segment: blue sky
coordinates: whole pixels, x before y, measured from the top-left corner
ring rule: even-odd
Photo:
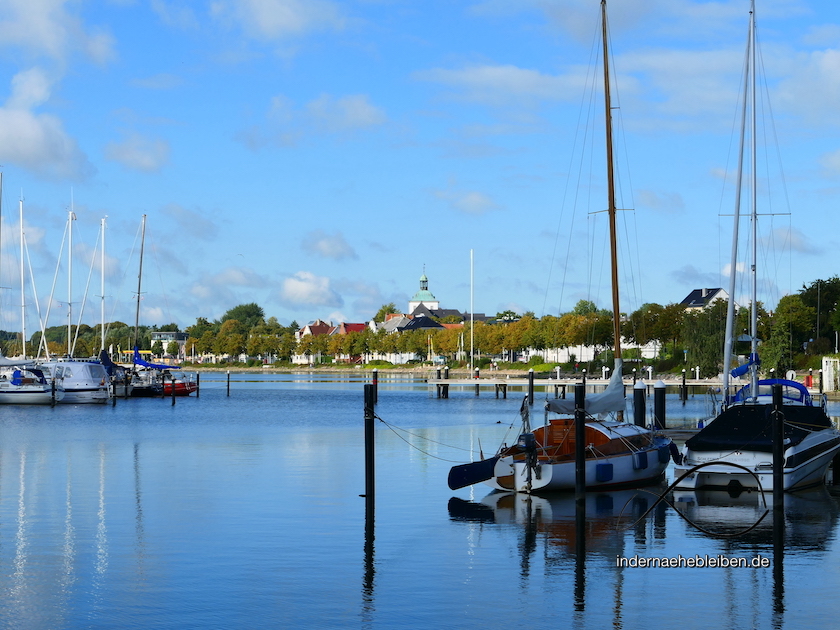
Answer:
[[[474,251],[476,312],[564,313],[582,298],[609,307],[604,237],[605,199],[596,107],[590,174],[579,170],[582,107],[599,15],[598,0],[347,0],[77,1],[0,0],[0,162],[3,171],[2,228],[0,328],[20,330],[18,201],[23,195],[26,238],[39,301],[46,311],[69,208],[74,209],[73,309],[83,298],[101,218],[107,216],[106,317],[133,323],[137,270],[137,236],[142,214],[148,215],[141,323],[191,325],[197,316],[216,318],[238,303],[256,302],[283,323],[325,319],[365,322],[387,301],[405,309],[424,269],[441,307],[470,308],[470,250]],[[679,301],[694,288],[726,286],[732,226],[733,133],[747,30],[749,0],[613,0],[608,9],[617,88],[620,191],[622,252],[622,310]],[[784,169],[759,181],[773,200],[760,221],[760,299],[772,307],[782,295],[839,272],[835,209],[840,198],[840,9],[835,1],[759,0],[757,10],[762,62],[775,127],[760,133],[774,139]],[[66,261],[59,269],[49,325],[66,323]],[[83,322],[98,323],[99,265],[96,259]]]

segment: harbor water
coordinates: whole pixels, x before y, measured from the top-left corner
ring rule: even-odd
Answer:
[[[445,629],[529,627],[612,628],[670,627],[727,629],[832,627],[840,611],[840,548],[837,537],[840,503],[828,487],[790,495],[785,506],[783,539],[774,545],[772,517],[757,496],[679,493],[668,498],[689,520],[665,503],[652,507],[663,488],[589,494],[584,520],[578,519],[571,496],[531,497],[492,492],[484,484],[452,491],[446,486],[449,467],[489,454],[518,436],[521,393],[509,392],[507,400],[462,389],[441,400],[422,381],[380,379],[376,432],[376,510],[366,514],[362,375],[342,378],[328,375],[232,375],[229,396],[225,374],[202,374],[200,398],[118,400],[116,405],[0,406],[0,622],[3,628],[308,628]],[[700,395],[682,404],[669,393],[668,418],[689,427],[707,412]],[[540,393],[533,409],[535,422],[541,417]]]

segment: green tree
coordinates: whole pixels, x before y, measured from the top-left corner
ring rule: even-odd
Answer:
[[[399,313],[395,304],[392,302],[387,304],[382,305],[373,317],[373,321],[380,323],[386,320],[387,315],[391,314],[395,314]]]
[[[262,308],[255,303],[249,303],[247,304],[242,304],[232,308],[225,313],[220,320],[223,324],[230,320],[235,320],[239,322],[244,329],[240,334],[246,334],[250,329],[264,321],[264,312]]]

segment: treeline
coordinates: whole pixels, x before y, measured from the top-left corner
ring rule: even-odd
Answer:
[[[520,315],[507,310],[488,322],[476,322],[471,332],[468,320],[463,328],[421,329],[392,334],[367,328],[342,335],[305,336],[297,342],[298,322],[283,327],[274,316],[266,319],[263,309],[255,303],[238,305],[214,322],[200,316],[187,330],[186,358],[208,354],[235,357],[243,354],[275,362],[289,362],[294,353],[329,363],[338,357],[367,359],[373,354],[404,353],[428,360],[432,355],[445,357],[451,364],[470,351],[470,338],[479,357],[510,358],[527,350],[537,354],[546,349],[585,346],[594,348],[598,363],[611,365],[613,341],[612,314],[588,301],[580,301],[570,313],[536,318],[532,312]],[[806,285],[797,293],[783,297],[772,313],[759,304],[757,323],[762,369],[782,372],[791,369],[818,368],[820,356],[835,351],[840,327],[840,280],[837,276]],[[656,347],[656,371],[700,368],[701,377],[715,377],[722,369],[727,302],[720,300],[699,311],[687,311],[679,304],[662,305],[649,303],[622,318],[621,331],[626,344]],[[94,356],[100,347],[100,326],[71,328],[75,343],[75,356]],[[106,325],[106,348],[129,350],[134,346],[134,328],[119,321]],[[175,324],[158,327],[139,327],[137,345],[158,355],[175,353],[176,348],[150,344],[152,331],[179,331]],[[735,327],[736,354],[748,354],[750,325],[748,308],[739,309]],[[61,355],[67,350],[67,326],[47,328],[46,337],[50,352]],[[7,357],[20,352],[19,335],[0,332],[0,339]],[[383,305],[373,318],[379,322],[397,309],[393,304]],[[639,359],[637,347],[623,351],[624,359]],[[37,348],[41,335],[40,330],[30,339],[31,349]]]

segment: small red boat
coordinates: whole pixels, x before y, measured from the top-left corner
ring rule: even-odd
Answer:
[[[163,393],[164,396],[172,396],[174,391],[174,396],[188,396],[198,390],[198,381],[195,374],[191,373],[164,371],[162,375]]]

